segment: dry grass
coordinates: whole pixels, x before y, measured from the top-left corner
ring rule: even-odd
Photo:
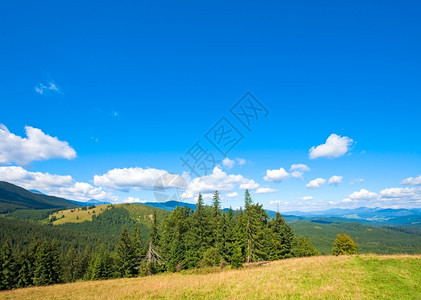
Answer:
[[[83,210],[80,208],[62,210],[50,215],[49,217],[50,219],[54,216],[58,219],[53,222],[53,225],[58,225],[68,223],[80,223],[86,221],[92,221],[92,215],[98,215],[104,212],[108,209],[108,205],[106,204],[104,205],[98,205],[94,208]]]
[[[14,290],[0,293],[0,299],[159,299],[259,299],[300,298],[323,299],[367,299],[371,298],[394,299],[419,299],[421,294],[421,256],[405,255],[401,256],[393,255],[386,256],[364,255],[365,256],[340,257],[324,256],[308,258],[300,258],[277,261],[260,267],[237,270],[227,270],[202,275],[186,274],[163,274],[150,277],[101,281],[82,282],[44,287],[38,287]]]

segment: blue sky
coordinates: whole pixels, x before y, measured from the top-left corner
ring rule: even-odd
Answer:
[[[224,206],[238,207],[242,204],[243,184],[249,184],[255,200],[272,209],[279,203],[281,211],[363,206],[404,207],[421,207],[421,146],[419,117],[421,92],[421,5],[416,1],[321,1],[274,1],[208,2],[186,1],[179,3],[160,1],[145,3],[138,1],[14,1],[2,4],[0,15],[1,46],[0,51],[0,124],[0,179],[52,194],[79,200],[94,198],[115,201],[155,201],[154,187],[158,177],[169,173],[181,176],[193,196],[201,187],[206,195],[213,187],[221,190]],[[221,162],[224,157],[206,140],[205,135],[224,116],[244,137],[226,156],[235,162],[231,168]],[[208,174],[191,175],[180,159],[198,141],[220,160],[219,167]],[[249,131],[230,113],[230,109],[247,93],[251,92],[269,112],[255,121]],[[333,133],[335,142],[326,154],[311,160],[309,150],[325,143]],[[292,164],[304,164],[310,169],[297,178],[292,176]],[[327,180],[319,188],[307,188],[307,184],[318,177]],[[265,178],[268,170],[280,170],[276,181]],[[343,177],[338,184],[327,184],[333,175]],[[256,194],[259,188],[269,188],[277,191]],[[195,201],[185,192],[183,201]],[[26,139],[26,125],[33,138]]]

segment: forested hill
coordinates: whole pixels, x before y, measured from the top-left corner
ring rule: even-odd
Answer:
[[[6,213],[21,209],[43,209],[66,208],[70,208],[79,207],[79,205],[62,198],[35,193],[29,191],[25,189],[10,183],[2,181],[0,181],[0,213]]]

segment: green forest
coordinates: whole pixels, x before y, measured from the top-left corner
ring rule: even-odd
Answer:
[[[216,190],[211,205],[205,205],[200,193],[194,210],[188,207],[177,207],[160,220],[157,212],[155,208],[149,225],[129,219],[128,211],[112,205],[106,212],[94,217],[93,221],[76,224],[70,223],[58,226],[46,225],[14,219],[0,218],[4,243],[0,255],[0,285],[1,289],[87,280],[140,276],[149,275],[162,272],[172,272],[201,267],[222,267],[240,268],[244,263],[275,260],[286,258],[317,255],[318,251],[312,245],[308,238],[298,238],[279,213],[270,220],[262,205],[254,203],[248,191],[245,192],[244,209],[235,210],[222,210],[219,194]],[[6,236],[8,232],[15,232],[10,236]]]

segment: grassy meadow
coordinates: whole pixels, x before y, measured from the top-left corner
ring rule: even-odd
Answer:
[[[160,298],[173,299],[271,299],[288,298],[297,299],[301,298],[322,299],[421,299],[421,256],[409,255],[390,255],[386,256],[366,255],[357,256],[325,256],[289,259],[277,261],[258,267],[254,265],[238,270],[220,269],[194,270],[183,273],[162,274],[149,277],[100,281],[89,281],[43,287],[36,287],[0,292],[0,299],[156,299]]]

